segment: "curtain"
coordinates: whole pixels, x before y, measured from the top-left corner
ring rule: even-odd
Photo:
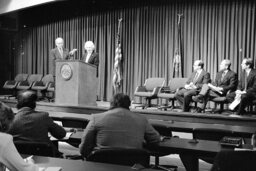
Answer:
[[[123,92],[128,94],[132,99],[136,87],[144,84],[145,80],[150,77],[164,77],[167,84],[172,75],[173,67],[173,59],[175,52],[177,32],[178,30],[177,26],[178,14],[183,14],[181,21],[184,48],[182,65],[183,69],[183,76],[187,77],[191,74],[193,67],[193,61],[197,59],[202,59],[205,63],[205,69],[211,73],[211,78],[214,79],[220,63],[224,59],[230,59],[232,63],[231,69],[240,74],[242,58],[247,57],[255,58],[256,54],[256,24],[255,2],[238,0],[236,1],[210,1],[199,0],[195,1],[151,1],[138,5],[134,5],[123,7],[92,10],[87,9],[84,13],[69,13],[64,16],[58,15],[54,15],[56,10],[54,7],[50,8],[42,8],[38,11],[30,11],[29,16],[23,16],[22,21],[25,20],[28,25],[23,27],[18,33],[16,37],[16,46],[17,51],[15,61],[15,72],[48,74],[49,70],[49,50],[55,47],[54,39],[58,37],[63,37],[65,42],[65,47],[71,50],[76,47],[78,50],[75,55],[75,59],[80,59],[84,51],[84,42],[91,39],[95,44],[100,57],[99,72],[99,81],[98,94],[101,100],[109,100],[113,93],[112,82],[115,53],[115,41],[119,18],[123,18],[122,25],[121,35],[123,59]],[[36,15],[41,17],[36,21],[32,18]]]

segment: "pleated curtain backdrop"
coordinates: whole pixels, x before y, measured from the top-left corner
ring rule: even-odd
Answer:
[[[44,8],[34,15],[40,15],[42,23],[38,21],[30,27],[26,27],[20,30],[16,37],[17,50],[15,64],[17,73],[36,73],[47,74],[49,70],[49,50],[55,47],[54,41],[56,37],[63,37],[65,42],[65,47],[71,50],[76,47],[78,50],[75,55],[75,59],[80,59],[84,51],[84,42],[91,39],[95,44],[100,57],[99,74],[99,96],[101,100],[110,100],[113,92],[112,83],[114,59],[115,55],[115,41],[119,18],[123,18],[121,26],[121,38],[123,57],[123,92],[129,94],[133,99],[133,94],[136,87],[143,84],[148,77],[164,77],[167,84],[172,75],[173,65],[172,63],[176,47],[178,14],[183,14],[181,18],[181,29],[183,36],[183,43],[184,49],[183,54],[182,65],[185,77],[189,76],[192,71],[193,60],[202,59],[205,63],[205,69],[211,73],[211,78],[214,79],[220,63],[223,58],[230,59],[232,63],[231,69],[240,74],[241,65],[242,58],[247,57],[255,58],[256,54],[256,24],[255,1],[237,1],[160,1],[157,5],[154,3],[146,3],[142,5],[104,10],[98,10],[86,12],[82,15],[74,15],[70,14],[60,18],[56,17],[49,17],[54,9]]]

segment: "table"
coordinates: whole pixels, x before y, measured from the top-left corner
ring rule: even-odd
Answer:
[[[40,167],[61,167],[62,169],[62,171],[95,171],[132,171],[136,170],[128,166],[124,166],[111,164],[102,163],[92,162],[77,160],[71,160],[63,159],[48,157],[37,156],[33,156],[35,163],[36,164]],[[143,171],[155,171],[157,170],[151,169],[143,169]]]
[[[149,120],[149,122],[153,125],[151,126],[158,125],[162,125],[164,126],[171,131],[181,132],[185,132],[192,133],[195,128],[211,128],[216,129],[229,130],[235,133],[240,136],[249,138],[252,134],[256,132],[256,127],[242,126],[238,126],[219,124],[214,124],[198,123],[184,122],[172,121],[154,120]]]

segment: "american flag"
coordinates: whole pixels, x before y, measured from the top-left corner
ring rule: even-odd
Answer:
[[[120,24],[122,20],[123,19],[119,19],[118,30],[116,42],[115,57],[114,65],[113,80],[114,94],[118,93],[119,91],[120,93],[121,86],[122,82],[121,84],[122,78],[122,53],[121,48],[120,31]]]

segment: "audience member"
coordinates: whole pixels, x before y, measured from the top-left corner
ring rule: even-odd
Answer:
[[[256,71],[254,68],[253,70],[254,64],[254,63],[252,59],[250,58],[247,58],[243,59],[241,66],[244,72],[241,75],[237,90],[234,92],[228,95],[227,96],[228,101],[231,102],[235,100],[235,103],[232,105],[236,106],[237,114],[238,115],[242,115],[246,113],[245,111],[245,107],[250,104],[251,104],[252,101],[256,99]]]
[[[18,140],[25,141],[40,142],[44,142],[49,143],[53,145],[50,140],[48,134],[49,133],[54,137],[58,139],[65,137],[66,133],[66,131],[60,126],[53,122],[53,121],[47,112],[35,111],[36,106],[36,102],[37,96],[35,92],[31,91],[24,91],[19,94],[17,98],[17,109],[19,109],[16,115],[10,128],[9,133],[13,135],[14,139],[14,141]],[[57,150],[56,148],[56,153],[59,154]]]
[[[88,156],[93,150],[97,150],[103,148],[113,147],[124,148],[136,148],[140,149],[143,148],[143,143],[145,138],[146,143],[150,144],[154,144],[160,142],[160,136],[158,132],[151,126],[146,118],[141,115],[134,113],[129,110],[130,102],[130,97],[121,93],[114,96],[111,102],[111,106],[110,110],[101,114],[94,114],[88,125],[85,130],[83,136],[81,140],[80,148],[80,152],[84,158],[85,157]]]
[[[9,128],[9,126],[12,121],[14,117],[14,115],[11,109],[7,106],[1,102],[0,103],[0,140],[1,138],[0,145],[0,171],[5,170],[5,167],[12,171],[36,171],[40,169],[35,165],[34,165],[32,160],[30,160],[26,163],[20,155],[17,150],[13,142],[13,137],[10,135],[3,132],[6,132]]]
[[[175,95],[175,97],[179,103],[182,107],[184,112],[188,112],[190,108],[189,106],[193,96],[197,95],[200,91],[204,83],[205,84],[206,84],[210,82],[210,74],[203,69],[204,65],[203,61],[199,60],[196,60],[193,65],[194,71],[189,78],[186,83],[184,87],[179,90]]]
[[[193,96],[192,99],[197,102],[198,102],[197,107],[198,107],[197,112],[205,111],[204,110],[206,105],[208,101],[209,100],[213,99],[213,98],[226,96],[227,92],[232,92],[236,90],[237,85],[238,81],[237,78],[237,74],[231,70],[230,69],[231,64],[230,60],[225,59],[221,62],[220,66],[220,70],[217,74],[215,80],[215,81],[212,85],[211,83],[205,84],[204,83],[200,92],[197,96]]]

